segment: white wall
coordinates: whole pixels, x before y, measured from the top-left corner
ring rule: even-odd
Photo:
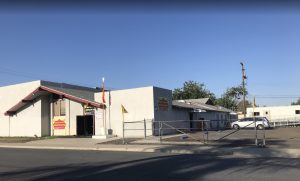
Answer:
[[[0,110],[0,136],[35,136],[33,135],[41,136],[41,102],[40,100],[32,105],[31,105],[26,109],[20,112],[15,116],[11,117],[9,122],[9,116],[5,116],[4,113],[19,102],[25,97],[40,86],[40,81],[36,81],[32,82],[2,87],[0,87],[0,105],[1,103]],[[10,121],[10,126],[8,125]]]
[[[68,136],[77,135],[77,116],[82,116],[83,114],[83,107],[81,103],[75,102],[71,100],[67,99],[65,99],[66,106],[66,110],[65,121],[66,125],[65,129],[58,130],[54,130],[53,127],[53,115],[51,115],[51,135],[56,136]],[[53,103],[51,103],[51,108],[53,105]]]
[[[254,109],[254,112],[260,112],[260,116],[267,117],[270,121],[281,120],[300,120],[300,114],[295,114],[295,113],[296,110],[300,110],[300,105],[297,105],[293,106],[286,106],[268,107],[258,107]],[[253,116],[253,108],[247,108],[247,117],[249,117]]]
[[[122,120],[121,103],[129,113],[124,114],[124,118],[125,122],[141,121],[145,119],[153,119],[154,117],[153,87],[144,87],[142,88],[138,88],[122,90],[111,91],[111,99],[110,116],[111,120],[109,123],[109,112],[108,101],[109,96],[108,92],[105,92],[107,109],[105,110],[106,118],[106,122],[107,128],[111,128],[113,130],[113,134],[121,137],[123,132],[122,125]],[[144,135],[144,131],[142,130],[140,131],[125,131],[125,135],[129,137],[139,137]],[[95,101],[102,102],[102,93],[95,93]],[[127,129],[132,128],[132,125],[126,124]],[[136,127],[143,128],[140,124]],[[148,135],[152,134],[152,132],[148,131]],[[97,110],[102,112],[101,108]],[[98,129],[99,126],[95,128]]]
[[[122,137],[123,130],[122,126],[122,122],[121,103],[129,113],[125,114],[124,115],[125,122],[129,122],[142,121],[146,118],[146,128],[151,130],[147,130],[147,137],[153,133],[151,120],[158,121],[174,121],[173,123],[167,123],[176,127],[189,127],[189,114],[188,110],[184,109],[174,109],[172,106],[172,92],[171,90],[154,87],[150,86],[152,87],[147,87],[123,90],[111,91],[111,95],[112,103],[110,110],[111,119],[111,123],[109,123],[109,106],[105,111],[107,128],[110,128],[110,124],[113,130],[113,134]],[[125,137],[144,137],[144,122],[139,123],[125,124],[125,129],[142,129],[137,131],[129,130],[125,130]],[[159,99],[162,97],[168,100],[168,110],[160,110],[158,105]],[[95,101],[102,102],[102,93],[95,93]],[[174,130],[169,130],[164,132],[167,134],[178,132]],[[98,120],[99,124],[96,125],[96,129],[100,128],[103,124]],[[106,105],[108,105],[108,98],[109,94],[106,91]],[[180,122],[175,122],[174,120],[183,120]],[[158,129],[158,124],[155,124],[156,129]],[[102,110],[98,109],[101,115]]]

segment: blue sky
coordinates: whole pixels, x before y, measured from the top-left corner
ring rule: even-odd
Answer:
[[[300,12],[276,9],[255,11],[249,10],[192,10],[153,11],[139,9],[135,11],[131,9],[119,11],[112,8],[108,10],[90,11],[86,9],[81,11],[71,10],[49,10],[44,11],[28,10],[21,11],[0,9],[0,86],[38,79],[79,84],[89,86],[100,86],[102,76],[106,77],[106,86],[116,89],[128,88],[152,85],[170,89],[181,87],[185,80],[194,80],[205,84],[207,88],[219,96],[229,87],[239,85],[241,81],[241,72],[240,61],[245,62],[248,88],[251,95],[258,95],[257,102],[261,105],[286,105],[300,97],[299,71],[300,57]],[[283,96],[289,98],[278,98]]]

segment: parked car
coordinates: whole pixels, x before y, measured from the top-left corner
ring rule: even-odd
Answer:
[[[269,120],[265,117],[255,117],[255,118],[255,122],[254,119],[252,116],[251,118],[247,118],[241,119],[237,121],[231,123],[231,128],[235,129],[248,128],[253,128],[255,127],[255,123],[256,120],[256,125],[257,129],[261,129],[259,130],[266,128],[270,128]]]

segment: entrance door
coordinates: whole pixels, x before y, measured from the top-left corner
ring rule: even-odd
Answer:
[[[94,129],[94,124],[93,115],[86,115],[84,116],[77,116],[77,135],[80,136],[89,136],[93,135]]]

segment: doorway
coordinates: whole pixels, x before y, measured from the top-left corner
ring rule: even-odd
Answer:
[[[77,136],[92,136],[94,132],[94,116],[92,115],[85,115],[83,116],[77,116]]]

